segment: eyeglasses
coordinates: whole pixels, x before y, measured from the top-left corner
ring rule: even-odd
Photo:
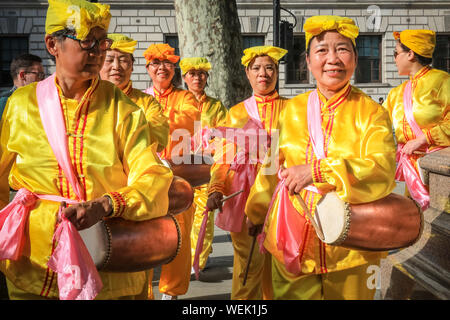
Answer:
[[[104,51],[108,50],[111,46],[113,42],[113,40],[106,38],[98,40],[99,39],[91,39],[81,40],[72,35],[63,35],[66,37],[79,42],[80,48],[83,50],[89,50],[93,49],[96,45],[98,46],[100,50]]]
[[[37,75],[38,79],[43,80],[45,77],[46,76],[45,73],[41,72],[31,71],[27,71],[24,73],[29,73]]]
[[[155,61],[148,64],[149,65],[155,68],[159,68],[162,65],[167,68],[171,68],[175,66],[174,65],[172,62],[165,60],[167,61]]]

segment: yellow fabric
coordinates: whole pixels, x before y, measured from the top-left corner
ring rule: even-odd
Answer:
[[[305,38],[306,48],[308,48],[310,40],[314,37],[322,33],[322,32],[334,30],[338,32],[342,35],[350,39],[356,47],[355,40],[359,33],[359,29],[356,25],[354,21],[350,18],[337,16],[321,15],[322,16],[314,16],[307,19],[303,27],[305,34]]]
[[[428,30],[419,29],[417,30],[404,30],[401,32],[394,32],[393,34],[395,39],[398,40],[407,47],[416,53],[424,57],[428,58],[432,58],[436,43],[436,35],[434,31]]]
[[[211,69],[211,65],[207,58],[201,57],[187,57],[189,58],[185,58],[181,59],[180,64],[179,63],[181,69],[182,75],[185,75],[188,71],[193,69],[196,70],[202,70],[207,72]]]
[[[108,5],[97,3],[93,3],[83,0],[48,0],[49,4],[46,17],[45,30],[46,34],[51,34],[66,28],[75,30],[77,38],[81,40],[84,40],[92,28],[99,27],[105,30],[108,30],[111,17],[109,10],[110,6]]]
[[[179,224],[182,237],[182,241],[180,251],[174,260],[168,264],[162,265],[159,283],[159,292],[173,296],[175,296],[186,294],[189,287],[191,272],[191,245],[190,238],[195,208],[193,204],[189,209],[175,216]]]
[[[163,114],[168,118],[170,131],[170,137],[167,145],[160,155],[162,159],[170,159],[172,156],[172,151],[177,155],[183,154],[182,143],[183,139],[176,141],[172,141],[172,135],[175,130],[180,129],[186,129],[192,137],[194,133],[194,121],[200,121],[201,117],[197,100],[191,92],[171,86],[171,87],[162,94],[154,88],[155,97],[163,109]]]
[[[175,49],[170,46],[170,45],[163,43],[161,44],[154,44],[150,45],[144,53],[143,56],[144,56],[146,60],[146,64],[148,65],[148,63],[155,59],[157,59],[161,61],[167,60],[172,62],[173,63],[177,63],[180,58],[179,56],[175,55]]]
[[[169,126],[168,119],[163,113],[162,108],[156,99],[152,96],[132,87],[132,82],[130,81],[128,85],[122,91],[137,105],[142,108],[145,114],[146,119],[150,127],[150,134],[152,143],[157,143],[156,151],[159,152],[163,150],[167,145],[169,138]]]
[[[238,233],[230,233],[233,242],[234,254],[232,289],[231,295],[233,299],[252,299],[271,298],[270,282],[270,274],[267,275],[265,264],[266,258],[255,247],[250,268],[247,282],[244,288],[242,282],[248,256],[252,240],[248,235],[246,227],[242,231]],[[264,98],[255,95],[256,103],[259,115],[265,129],[269,132],[274,132],[278,127],[280,114],[285,107],[288,100],[279,96],[275,90],[272,94]],[[208,193],[220,192],[228,196],[234,173],[234,171],[229,170],[230,164],[223,161],[220,163],[213,163],[211,170],[211,178]],[[226,127],[242,128],[248,122],[249,116],[243,102],[241,102],[230,109],[227,116]],[[225,151],[220,153],[216,151],[215,159],[220,158]],[[236,153],[236,147],[231,151]],[[224,147],[227,148],[228,144]]]
[[[113,194],[121,200],[119,213],[122,218],[129,220],[144,220],[165,215],[168,208],[168,190],[173,176],[170,170],[163,165],[151,147],[149,129],[143,112],[134,104],[115,86],[109,82],[95,79],[80,102],[60,96],[67,129],[71,134],[68,138],[69,152],[79,176],[80,183],[85,189],[87,200],[98,198],[106,193]],[[64,173],[58,170],[58,165],[52,150],[49,145],[41,121],[36,98],[36,82],[27,86],[17,89],[9,99],[1,121],[0,156],[0,207],[4,207],[9,201],[9,186],[16,190],[24,187],[37,194],[61,195],[75,200],[75,194],[68,183]],[[52,241],[59,207],[59,203],[37,199],[36,205],[31,211],[25,230],[26,241],[23,250],[23,256],[17,261],[4,260],[0,262],[0,269],[14,285],[29,293],[54,298],[58,296],[56,274],[47,268],[47,263],[52,251]],[[108,299],[123,296],[136,295],[142,292],[145,281],[145,272],[123,273],[100,272],[103,288],[97,299]]]
[[[256,57],[258,56],[262,56],[266,55],[270,57],[277,64],[279,63],[278,62],[288,51],[284,49],[278,47],[270,46],[253,46],[255,47],[251,47],[244,50],[244,55],[241,59],[241,62],[246,68],[250,62]]]
[[[441,70],[433,69],[427,66],[418,71],[410,80],[412,82],[413,114],[415,120],[426,136],[429,150],[450,146],[450,74]],[[411,140],[416,138],[405,117],[403,101],[403,94],[407,81],[390,91],[383,106],[389,112],[394,128],[397,142],[403,144]],[[417,160],[424,155],[413,154],[410,157],[412,163],[418,171]]]
[[[204,128],[208,125],[208,128],[212,128],[226,124],[225,123],[228,111],[219,100],[215,99],[204,94],[199,100],[199,104],[201,113],[201,127]],[[195,188],[194,201],[196,207],[191,235],[191,241],[192,263],[194,258],[197,242],[198,235],[203,218],[203,212],[205,209],[208,196],[207,187],[208,189],[208,184]],[[199,265],[200,269],[204,269],[209,255],[212,251],[212,244],[214,233],[214,213],[210,212],[202,251],[200,254],[200,258]],[[211,150],[212,155],[215,150]]]
[[[296,277],[286,271],[283,265],[275,259],[272,260],[272,275],[274,295],[274,300],[373,300],[376,290],[374,275],[369,266],[379,266],[381,260],[376,260],[372,262],[356,267],[339,271],[322,274],[309,274]]]
[[[318,161],[313,154],[307,127],[307,103],[310,91],[290,99],[280,118],[279,163],[287,168],[297,165],[310,163],[314,172],[318,170],[320,179],[314,185],[321,191],[325,193],[334,189],[342,200],[349,203],[361,203],[373,201],[389,194],[395,187],[394,175],[396,166],[395,161],[395,147],[388,113],[379,105],[360,90],[347,84],[344,88],[327,101],[319,92],[319,97],[323,103],[322,110],[322,125],[327,155],[326,159]],[[326,245],[319,240],[312,226],[308,224],[305,233],[305,246],[301,253],[301,269],[304,274],[332,272],[354,267],[384,256],[385,252],[369,252],[346,249],[342,247]],[[276,236],[276,214],[279,204],[279,194],[275,200],[272,210],[268,212],[268,207],[278,181],[277,174],[264,174],[260,171],[250,192],[245,211],[254,224],[263,224],[267,213],[269,215],[264,229],[266,233],[265,246],[275,259],[283,261],[282,253],[277,249]],[[312,212],[321,196],[302,189],[300,194]],[[291,196],[291,201],[299,213],[304,215],[303,210],[295,198]],[[350,91],[347,98],[343,100],[348,89]]]
[[[133,40],[133,39],[122,34],[114,33],[110,33],[112,34],[108,34],[108,38],[112,40],[113,40],[113,42],[110,48],[112,50],[116,49],[122,52],[126,53],[133,54],[136,48],[135,47],[137,43],[137,41]]]

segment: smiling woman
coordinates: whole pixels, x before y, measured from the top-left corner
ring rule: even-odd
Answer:
[[[109,6],[81,0],[49,0],[46,22],[45,44],[49,53],[56,59],[56,73],[45,80],[20,88],[9,98],[2,121],[0,153],[0,203],[2,208],[8,203],[10,186],[24,197],[16,197],[7,208],[29,211],[29,219],[24,220],[22,244],[14,256],[5,256],[4,245],[0,246],[0,269],[6,276],[10,299],[44,299],[48,298],[97,299],[133,298],[141,295],[146,296],[145,272],[119,273],[93,272],[86,282],[75,272],[66,274],[66,270],[85,270],[86,264],[77,262],[66,264],[64,271],[55,267],[53,253],[62,251],[67,258],[73,257],[63,250],[64,240],[54,233],[63,226],[80,230],[88,228],[107,217],[120,217],[126,220],[146,220],[166,215],[168,208],[168,192],[172,177],[170,170],[163,166],[153,149],[148,125],[143,112],[134,104],[113,84],[99,79],[98,75],[111,42],[106,35],[110,19]],[[70,298],[64,285],[64,279],[69,279]],[[76,248],[82,250],[83,246],[77,243]],[[66,208],[61,202],[72,204]],[[2,235],[0,241],[6,241]],[[141,188],[146,185],[152,188]]]

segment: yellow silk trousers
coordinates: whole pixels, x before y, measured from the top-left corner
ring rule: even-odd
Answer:
[[[274,300],[373,300],[376,290],[369,278],[373,277],[373,273],[368,272],[370,265],[380,266],[380,259],[373,262],[344,270],[320,274],[310,274],[299,276],[295,276],[286,270],[283,263],[281,263],[276,259],[272,259],[272,274],[273,296]]]
[[[245,286],[243,286],[243,282],[248,259],[250,253],[253,237],[249,236],[247,227],[244,219],[241,232],[230,232],[231,237],[234,250],[232,285],[231,300],[271,300],[273,295],[272,291],[271,268],[271,258],[270,254],[264,254],[260,253],[257,241],[252,254],[250,266]]]
[[[163,265],[161,268],[161,273],[159,283],[159,292],[173,296],[184,295],[187,291],[189,286],[191,274],[191,246],[190,237],[195,209],[193,204],[189,209],[175,216],[179,224],[180,228],[182,241],[180,251],[174,260],[168,264]]]
[[[199,187],[195,188],[194,197],[195,211],[193,224],[191,234],[191,247],[192,265],[194,259],[197,243],[198,236],[202,222],[203,218],[203,213],[206,207],[206,203],[208,198],[207,187],[208,189],[208,183]],[[200,254],[199,265],[200,270],[204,269],[209,255],[212,253],[212,245],[214,234],[214,212],[210,210],[209,214],[206,229],[205,237],[202,250]]]

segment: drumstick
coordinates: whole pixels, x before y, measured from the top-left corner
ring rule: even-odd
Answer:
[[[222,203],[231,198],[235,196],[236,196],[244,191],[245,190],[242,190],[238,191],[230,195],[223,198],[222,199],[221,201]]]
[[[254,249],[257,237],[258,236],[254,235],[248,259],[245,271],[243,282],[243,286],[245,286],[248,274],[251,261],[253,250],[254,252]]]
[[[300,195],[301,194],[295,194],[296,197],[301,206],[305,213],[308,217],[311,223],[315,229],[317,233],[317,234],[321,240],[324,240],[324,237],[322,229],[317,225],[315,220],[312,216],[303,199]]]

